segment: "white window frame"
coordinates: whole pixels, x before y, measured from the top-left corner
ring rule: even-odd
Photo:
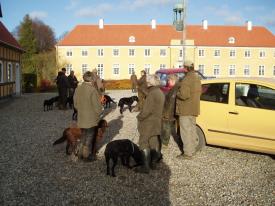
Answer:
[[[81,52],[81,56],[84,57],[88,57],[88,50],[84,49],[86,50],[82,50]]]
[[[104,64],[102,63],[98,63],[97,66],[97,72],[98,76],[102,79],[104,79]]]
[[[128,54],[130,57],[134,57],[135,55],[135,49],[130,48],[128,51]]]
[[[0,75],[1,73],[0,78],[0,83],[3,83],[4,79],[3,76],[4,78],[4,72],[3,63],[4,62],[0,61],[0,66],[1,64],[0,69]]]
[[[247,58],[251,58],[251,50],[245,50],[244,53],[244,57]]]
[[[146,57],[150,57],[151,55],[151,49],[150,48],[146,48],[145,50],[144,48],[144,56]]]
[[[205,50],[203,49],[199,49],[198,52],[198,56],[201,57],[205,57]]]
[[[144,65],[144,69],[146,73],[146,74],[150,74],[151,66],[151,64],[146,64]]]
[[[231,76],[235,76],[236,74],[236,65],[229,65],[228,70],[228,75]]]
[[[229,37],[228,42],[230,44],[234,44],[235,42],[235,38],[233,37]]]
[[[165,49],[160,49],[160,57],[166,57],[167,55],[167,50]]]
[[[265,50],[260,50],[259,53],[259,58],[262,58],[260,59],[265,58],[266,58],[266,54]]]
[[[66,70],[66,75],[69,75],[70,73],[73,69],[72,68],[72,64],[66,64],[66,68],[65,66]]]
[[[166,69],[166,64],[160,64],[160,69]]]
[[[82,74],[83,76],[85,72],[88,71],[88,64],[84,63],[83,63],[81,67]]]
[[[230,49],[229,53],[229,57],[232,58],[236,58],[236,49]]]
[[[213,75],[216,76],[220,76],[220,65],[213,65]],[[218,71],[216,75],[215,72],[215,71]]]
[[[104,49],[103,48],[99,48],[98,50],[97,48],[97,56],[99,57],[103,57],[104,55]]]
[[[179,51],[179,57],[182,58],[183,58],[183,50],[181,48]]]
[[[198,71],[202,74],[204,75],[205,73],[205,65],[201,64],[199,65],[198,66]]]
[[[118,48],[114,48],[113,51],[113,53],[112,53],[114,57],[119,57],[120,53],[120,50]]]
[[[258,76],[265,76],[265,66],[263,65],[259,65],[258,70]]]
[[[250,76],[250,65],[244,65],[243,75],[246,76]],[[249,72],[246,72],[247,71]]]
[[[130,75],[134,73],[135,71],[135,64],[131,63],[132,64],[128,64],[128,72]]]
[[[73,52],[72,49],[68,49],[66,52],[66,56],[68,57],[72,57],[73,56]]]
[[[214,52],[214,56],[215,58],[219,58],[221,55],[220,49],[215,49]]]
[[[116,63],[112,65],[112,69],[114,77],[115,76],[119,76],[120,74],[120,64]],[[117,74],[116,72],[117,70]]]
[[[135,37],[134,36],[130,36],[128,40],[130,42],[128,43],[132,43],[136,42]]]
[[[7,72],[6,77],[7,75],[7,82],[12,82],[13,78],[13,69],[12,64],[13,63],[9,62],[7,64],[7,70],[6,70]]]

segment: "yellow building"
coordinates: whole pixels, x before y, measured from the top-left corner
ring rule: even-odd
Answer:
[[[275,77],[275,36],[264,27],[254,26],[249,22],[244,26],[208,26],[207,21],[203,21],[202,25],[187,25],[186,32],[185,47],[182,46],[182,32],[177,32],[175,28],[171,25],[157,25],[155,20],[151,20],[151,24],[145,25],[104,25],[104,21],[101,19],[98,25],[78,25],[56,45],[57,55],[57,60],[60,65],[64,65],[67,69],[67,74],[71,70],[75,71],[77,77],[81,79],[83,72],[97,68],[102,79],[128,79],[134,70],[137,74],[144,69],[149,73],[153,73],[160,68],[177,68],[182,66],[183,54],[185,59],[192,60],[195,64],[195,68],[199,70],[206,76],[218,76],[216,77],[232,76]]]

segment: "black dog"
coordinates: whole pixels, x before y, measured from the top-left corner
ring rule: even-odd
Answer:
[[[110,108],[111,104],[112,103],[116,104],[115,100],[114,102],[113,100],[110,96],[106,95],[104,95],[104,99],[105,103],[104,104],[104,108]]]
[[[139,165],[142,165],[143,162],[142,153],[138,146],[131,141],[127,139],[124,139],[120,140],[115,140],[107,144],[104,154],[105,154],[105,158],[107,166],[107,175],[111,175],[110,174],[109,160],[112,159],[113,164],[111,170],[112,168],[112,176],[115,177],[115,173],[114,169],[117,163],[118,158],[120,157],[123,165],[129,168],[133,168],[129,165],[130,157],[131,157],[135,160],[136,164],[136,165],[132,166],[135,167]]]
[[[129,109],[130,113],[132,110],[132,105],[134,102],[134,101],[138,102],[138,98],[137,96],[134,96],[130,97],[125,97],[120,99],[118,105],[120,107],[120,111],[121,115],[123,113],[123,109],[124,105],[127,105]]]
[[[47,100],[44,100],[43,107],[44,105],[44,111],[53,110],[53,106],[54,102],[57,102],[59,98],[59,96],[57,96],[52,98],[51,98]]]

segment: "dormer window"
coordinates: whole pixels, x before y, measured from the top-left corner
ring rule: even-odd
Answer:
[[[234,44],[235,42],[235,38],[233,37],[229,37],[228,42],[230,44]]]
[[[132,43],[136,42],[135,41],[135,37],[134,36],[130,36],[129,38],[129,42]]]

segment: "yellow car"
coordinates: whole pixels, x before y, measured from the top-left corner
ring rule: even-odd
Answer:
[[[202,92],[200,104],[200,114],[197,119],[197,129],[199,136],[199,147],[203,147],[206,142],[208,144],[253,151],[271,154],[275,154],[275,79],[259,78],[239,78],[221,78],[205,80],[202,80]]]

